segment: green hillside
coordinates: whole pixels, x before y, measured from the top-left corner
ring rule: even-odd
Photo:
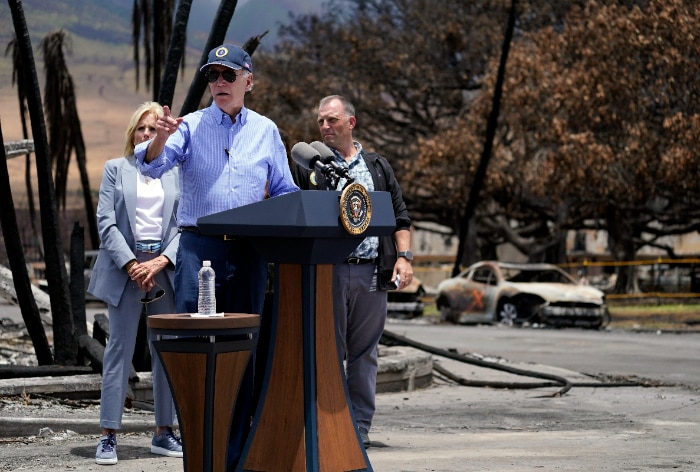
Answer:
[[[132,2],[123,0],[69,0],[65,1],[25,0],[22,4],[34,50],[35,60],[40,64],[41,58],[38,52],[39,42],[50,31],[63,29],[69,32],[73,43],[68,59],[69,63],[87,63],[97,65],[117,65],[121,67],[132,67],[131,22]],[[320,10],[322,0],[239,0],[226,40],[238,44],[245,42],[249,37],[269,31],[261,47],[271,47],[275,40],[279,23],[288,21],[290,11],[301,13]],[[189,64],[195,64],[199,59],[219,4],[219,0],[198,0],[193,3],[187,35]],[[7,2],[0,2],[0,46],[4,50],[14,34],[14,27]],[[0,59],[0,89],[9,84],[11,65],[9,58]]]
[[[130,20],[131,16],[131,2],[120,0],[80,0],[60,1],[26,0],[22,2],[25,16],[33,42],[39,42],[34,39],[40,37],[48,32],[62,27],[74,34],[87,39],[116,44],[129,43],[131,34]],[[0,41],[6,44],[13,31],[11,16],[7,2],[1,2],[0,7]]]
[[[64,1],[26,0],[22,2],[31,37],[39,37],[54,29],[63,28],[78,36],[86,39],[115,44],[129,44],[131,40],[131,24],[132,2],[121,0],[68,0]],[[322,0],[239,0],[238,4],[227,35],[227,40],[241,44],[251,36],[259,34],[266,30],[270,31],[266,38],[268,43],[274,42],[279,24],[288,21],[290,11],[297,14],[321,10]],[[200,48],[204,45],[219,4],[219,0],[196,0],[193,4],[189,19],[188,38],[193,47]],[[12,22],[7,3],[3,1],[0,5],[0,43],[6,44],[13,31]]]

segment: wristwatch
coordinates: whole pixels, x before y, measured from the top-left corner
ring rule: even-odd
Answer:
[[[402,257],[408,260],[408,261],[412,261],[413,259],[413,253],[410,251],[400,251],[399,253],[398,251],[397,257]]]

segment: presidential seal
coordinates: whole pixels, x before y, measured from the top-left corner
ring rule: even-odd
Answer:
[[[342,225],[347,232],[354,235],[359,235],[363,233],[369,225],[372,214],[372,204],[367,190],[361,185],[357,183],[352,183],[342,191],[340,199],[340,214]]]

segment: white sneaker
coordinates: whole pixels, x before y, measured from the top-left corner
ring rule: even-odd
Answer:
[[[96,463],[102,465],[113,465],[118,463],[116,447],[117,445],[116,437],[113,431],[101,437],[98,444],[96,454]]]

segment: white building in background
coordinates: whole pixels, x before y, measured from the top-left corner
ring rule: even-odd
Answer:
[[[582,230],[580,231],[570,231],[567,240],[567,253],[575,255],[584,253],[594,257],[605,258],[610,257],[608,249],[608,236],[607,231],[601,230]],[[700,233],[695,232],[681,235],[663,237],[656,241],[659,244],[673,247],[677,257],[694,257],[700,255]],[[667,253],[661,249],[654,247],[646,246],[637,252],[637,256],[644,259],[658,257],[664,259],[668,257]]]

